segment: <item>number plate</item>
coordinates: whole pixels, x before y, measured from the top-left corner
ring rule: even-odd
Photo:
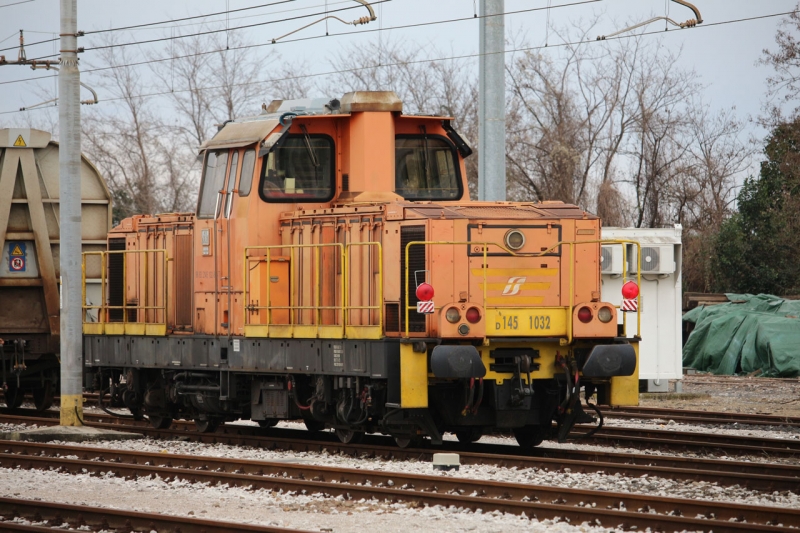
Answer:
[[[505,309],[487,309],[486,336],[541,336],[546,337],[567,335],[566,310],[549,308],[524,308],[517,309],[507,308]]]

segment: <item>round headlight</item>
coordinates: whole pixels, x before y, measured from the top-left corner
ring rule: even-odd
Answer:
[[[445,316],[448,322],[452,323],[456,323],[460,321],[461,317],[460,313],[457,308],[451,306],[446,312]]]
[[[461,324],[458,328],[459,335],[460,334],[464,336],[469,334],[470,330],[469,326],[466,324]]]
[[[525,237],[520,231],[516,230],[511,230],[506,233],[505,238],[505,243],[508,248],[515,251],[521,249],[525,244]]]
[[[604,306],[598,311],[597,315],[599,320],[604,323],[608,323],[613,317],[613,313],[610,307]]]

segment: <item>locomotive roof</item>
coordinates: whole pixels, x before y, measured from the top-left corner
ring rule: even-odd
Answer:
[[[345,94],[341,99],[319,98],[288,100],[273,100],[269,105],[263,104],[261,114],[237,119],[223,124],[215,136],[204,143],[199,150],[235,148],[252,144],[262,141],[281,124],[281,118],[288,114],[305,117],[337,116],[346,116],[358,112],[389,112],[402,115],[403,103],[393,91],[356,91]],[[450,118],[442,116],[424,115],[416,118],[430,117],[440,119]]]

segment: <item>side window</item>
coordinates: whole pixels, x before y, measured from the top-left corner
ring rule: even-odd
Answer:
[[[263,200],[270,202],[299,202],[326,201],[332,198],[334,193],[334,144],[332,139],[326,135],[289,135],[284,143],[263,158],[259,191]]]
[[[251,190],[255,164],[256,156],[255,149],[248,149],[245,153],[243,159],[242,167],[239,184],[239,196],[248,196]]]
[[[219,192],[224,186],[224,182],[228,155],[228,151],[219,151],[215,152],[207,152],[206,157],[206,162],[203,173],[200,201],[198,207],[198,218],[214,218],[218,209]]]
[[[395,142],[396,174],[396,192],[408,200],[456,200],[462,196],[462,184],[455,147],[445,138],[433,135],[398,135]]]

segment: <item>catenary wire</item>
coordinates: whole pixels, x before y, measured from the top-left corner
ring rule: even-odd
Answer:
[[[206,35],[244,29],[297,20],[314,16],[326,15],[327,13],[323,11],[279,19],[245,25],[226,29],[224,28],[193,33],[145,40],[126,43],[119,43],[90,47],[85,47],[83,51],[88,51],[122,47],[127,46],[146,44]],[[328,13],[333,13],[364,8],[363,4],[362,5],[350,6],[328,11]],[[393,0],[378,0],[370,3],[374,5],[392,1]]]
[[[155,26],[190,20],[206,18],[223,15],[236,12],[274,6],[282,4],[295,2],[297,0],[281,0],[275,2],[242,8],[174,19],[140,24],[123,27],[102,29],[83,32],[83,35],[97,34],[118,31],[149,28]],[[284,10],[271,13],[265,13],[262,15],[268,15],[278,13],[283,13],[306,10],[321,6],[318,5]],[[54,39],[38,41],[31,43],[26,43],[25,47],[32,47],[40,44],[44,44],[59,39]],[[0,48],[0,52],[5,51],[14,50],[19,47]],[[52,33],[50,32],[41,32],[29,31],[29,33]],[[350,3],[344,0],[338,4]],[[355,6],[350,9],[358,9],[359,6]],[[186,26],[197,25],[195,24],[183,25]],[[181,27],[179,24],[173,27]],[[306,15],[307,16],[314,16],[314,14]],[[240,17],[243,18],[252,18],[250,17]]]
[[[343,32],[322,36],[322,35],[290,39],[276,43],[269,42],[238,46],[228,49],[233,51],[298,42],[306,41],[326,37],[338,37],[356,34],[370,33],[459,22],[491,17],[502,16],[498,14],[493,14],[459,18],[389,27],[385,27],[355,30],[347,32]],[[121,68],[189,58],[221,52],[224,49],[216,49],[207,51],[177,56],[147,60],[120,65],[81,70],[84,74],[117,68]],[[573,7],[579,5],[599,2],[603,0],[584,0],[550,7],[554,8]],[[517,10],[503,13],[503,16],[539,11],[550,8],[544,8],[540,7]],[[34,77],[0,83],[0,85],[16,83],[40,79],[46,79],[46,77]],[[36,57],[35,60],[47,59],[58,55]],[[377,5],[380,2],[372,2]]]
[[[12,3],[0,5],[0,8],[8,7],[21,4],[28,3],[33,1],[35,0],[24,0],[20,1]]]
[[[602,41],[591,40],[566,42],[547,46],[542,45],[538,46],[515,48],[489,54],[482,54],[478,53],[429,59],[414,60],[382,65],[384,67],[398,66],[404,64],[416,64],[474,58],[484,55],[491,55],[531,51],[599,42],[628,39],[635,37],[664,34],[663,29],[636,34],[615,36]],[[232,86],[241,86],[326,76],[370,69],[375,66],[355,67],[355,68],[282,77],[237,84]],[[695,30],[704,28],[751,21],[799,13],[800,9],[786,12],[735,19],[705,24],[691,28]],[[191,90],[211,90],[223,87],[219,86],[199,87],[175,91],[163,91],[136,95],[140,98],[161,96],[178,92],[187,92]],[[88,72],[135,66],[141,63],[129,64],[83,71]],[[19,110],[0,111],[1,115],[23,112]],[[122,100],[123,97],[104,98],[105,102]],[[433,23],[420,23],[419,25],[429,25]],[[202,54],[193,54],[185,57],[189,57]],[[46,109],[43,107],[30,110]],[[307,40],[311,38],[294,40]],[[260,45],[251,45],[251,47]]]
[[[231,48],[230,50],[240,50],[306,41],[329,37],[338,37],[356,34],[362,34],[404,29],[475,20],[476,19],[517,14],[540,11],[548,8],[538,7],[506,12],[502,14],[482,15],[475,17],[466,17],[388,27],[362,29],[325,35],[320,35],[290,39],[276,43],[269,42],[246,45]],[[121,65],[82,70],[82,72],[88,73],[100,71],[154,63],[182,59],[221,52],[223,49],[212,50],[175,57],[152,59]],[[603,0],[583,0],[574,2],[552,6],[552,8],[571,7],[584,4],[596,3]],[[45,59],[53,56],[44,56],[36,59]],[[375,5],[381,2],[371,2]],[[382,0],[385,2],[390,0]]]

